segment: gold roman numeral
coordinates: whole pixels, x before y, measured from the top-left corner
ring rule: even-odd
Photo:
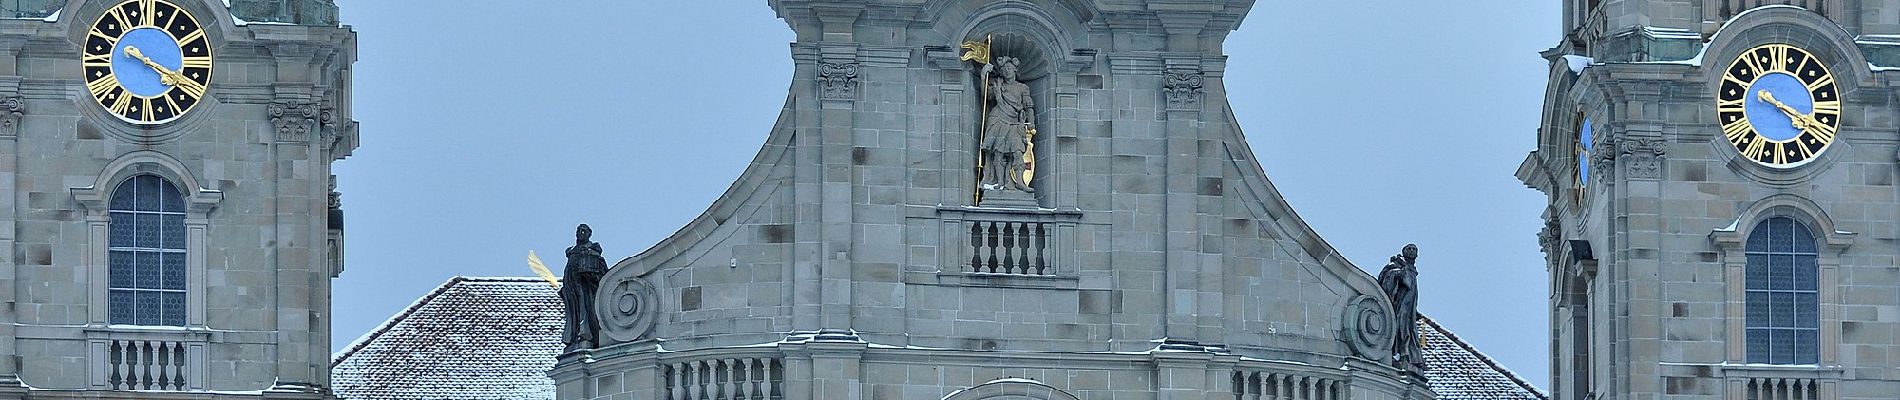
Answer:
[[[155,0],[140,0],[139,8],[140,26],[151,26],[155,25]]]
[[[1834,139],[1836,135],[1836,128],[1829,124],[1823,123],[1816,127],[1815,129],[1808,131],[1808,135],[1822,143],[1831,143]]]
[[[182,47],[204,36],[204,31],[200,28],[199,30],[195,30],[188,34],[178,39],[178,42]]]
[[[1718,108],[1718,112],[1745,112],[1745,96],[1744,98],[1729,100],[1718,100],[1717,104]]]
[[[132,28],[128,17],[124,13],[124,8],[116,6],[108,9],[107,11],[107,15],[111,16],[115,22],[120,26],[116,27],[122,32],[129,30]]]
[[[164,100],[165,106],[172,110],[173,115],[177,115],[183,112],[183,107],[181,107],[173,100],[171,96],[161,96]]]
[[[154,121],[155,113],[152,106],[152,100],[149,98],[142,98],[142,109],[138,112],[142,121],[150,122]]]
[[[1818,78],[1811,82],[1806,82],[1806,86],[1808,90],[1813,91],[1819,89],[1824,86],[1830,85],[1834,83],[1834,77],[1831,75],[1826,75]]]
[[[1788,55],[1788,48],[1779,46],[1768,47],[1770,60],[1767,64],[1770,71],[1788,71],[1787,61]]]
[[[1762,156],[1765,151],[1766,139],[1757,135],[1750,138],[1748,143],[1742,152],[1743,156],[1752,159],[1766,162]]]
[[[101,38],[105,40],[109,45],[116,45],[116,43],[119,38],[117,37],[109,36],[100,31],[96,29],[90,30],[90,36]],[[110,54],[110,48],[107,53]]]
[[[95,55],[91,54],[87,54],[82,57],[82,65],[86,67],[110,67],[112,55],[108,53]]]
[[[1787,155],[1790,153],[1784,149],[1787,143],[1773,143],[1773,148],[1771,158],[1773,164],[1784,164],[1788,163]]]
[[[1752,51],[1745,54],[1742,58],[1743,62],[1747,65],[1750,70],[1754,71],[1753,75],[1759,76],[1769,71],[1768,69],[1763,67],[1760,62],[1760,52]]]
[[[88,82],[88,88],[90,93],[97,99],[102,99],[112,89],[118,87],[118,83],[115,76],[111,75],[107,75]]]
[[[1818,101],[1813,104],[1813,113],[1824,113],[1822,112],[1838,114],[1840,110],[1840,101]]]
[[[185,91],[185,93],[195,98],[202,98],[206,90],[205,86],[194,81],[187,79],[177,83],[175,87]]]
[[[165,24],[161,26],[161,30],[169,31],[173,27],[178,15],[184,12],[182,9],[175,8],[171,11],[171,15],[166,16]]]
[[[1723,126],[1724,136],[1729,142],[1736,145],[1740,145],[1743,141],[1752,131],[1746,119],[1739,119]]]
[[[186,68],[204,68],[208,69],[212,67],[212,59],[208,56],[190,56],[186,57],[183,57],[181,63],[181,69]]]
[[[133,96],[128,93],[120,93],[113,103],[109,108],[109,110],[116,114],[123,115],[121,116],[127,115]]]

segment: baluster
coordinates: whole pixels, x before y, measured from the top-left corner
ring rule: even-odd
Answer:
[[[674,400],[686,400],[686,362],[673,362],[673,368],[669,368],[673,377],[673,383],[667,384],[667,394],[671,394]]]
[[[184,390],[188,388],[187,383],[188,382],[186,373],[187,369],[187,349],[183,342],[178,343],[174,343],[176,354],[176,367],[178,371],[176,375],[176,386],[180,390]]]
[[[108,388],[115,390],[119,389],[119,385],[121,381],[120,368],[120,364],[122,360],[118,340],[108,341],[108,373],[107,380]]]
[[[983,272],[983,268],[981,256],[982,252],[982,245],[981,222],[974,222],[970,224],[970,249],[972,256],[970,263],[973,272]]]
[[[157,382],[157,390],[167,390],[167,387],[171,380],[169,374],[171,359],[169,352],[169,347],[164,343],[160,342],[156,350]]]
[[[727,381],[725,384],[726,390],[725,397],[729,399],[739,399],[743,398],[739,394],[739,386],[742,382],[737,375],[740,369],[735,363],[739,362],[743,362],[744,359],[729,359],[724,360],[727,371]]]
[[[1036,223],[1036,237],[1037,241],[1036,250],[1036,265],[1038,268],[1038,274],[1047,275],[1052,274],[1046,257],[1046,253],[1048,249],[1049,243],[1046,223]]]
[[[152,341],[140,341],[140,350],[143,362],[141,366],[143,386],[145,390],[152,390],[157,383],[154,378],[155,376],[154,370],[157,365],[157,350]]]
[[[739,366],[745,367],[745,383],[739,384],[739,396],[744,396],[749,400],[753,398],[758,398],[758,381],[756,381],[756,375],[758,375],[758,358],[739,358]]]
[[[140,373],[140,367],[142,363],[140,359],[141,353],[138,349],[140,343],[136,341],[127,341],[128,355],[127,390],[138,390],[143,377]]]
[[[1040,272],[1035,269],[1031,257],[1031,223],[1023,222],[1025,223],[1018,223],[1017,245],[1019,253],[1019,264],[1023,274],[1037,274]]]
[[[1281,374],[1280,379],[1275,382],[1280,386],[1276,390],[1279,394],[1279,400],[1291,400],[1295,392],[1293,388],[1294,380],[1293,376]]]
[[[1263,399],[1265,395],[1263,381],[1264,377],[1262,373],[1256,372],[1247,372],[1242,382],[1246,386],[1244,391],[1247,395],[1246,400],[1259,400]]]
[[[1012,222],[1003,222],[1003,233],[1001,239],[1002,245],[1004,272],[1013,274],[1020,273],[1020,264],[1015,250],[1016,244],[1017,229],[1016,228],[1017,224]]]
[[[988,222],[988,235],[986,236],[988,259],[988,271],[993,273],[998,271],[999,261],[997,257],[996,250],[999,244],[999,229],[994,222]]]
[[[762,399],[772,399],[779,394],[777,382],[774,378],[774,372],[777,371],[782,374],[782,366],[778,364],[776,359],[766,359],[763,363],[764,367],[763,370],[764,374],[762,377]]]

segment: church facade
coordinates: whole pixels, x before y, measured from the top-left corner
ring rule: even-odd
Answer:
[[[0,122],[0,303],[0,399],[89,398],[327,398],[331,279],[342,271],[342,216],[329,167],[356,149],[357,135],[350,108],[350,70],[355,58],[355,34],[336,21],[336,6],[328,0],[49,0],[6,2],[0,10]]]
[[[1543,54],[1552,65],[1538,145],[1516,173],[1521,181],[1548,194],[1547,226],[1540,237],[1551,275],[1552,396],[1562,399],[1720,398],[1725,399],[1890,399],[1900,392],[1900,336],[1900,275],[1895,268],[1900,220],[1895,164],[1900,143],[1900,91],[1900,3],[1889,1],[1748,1],[1566,0],[1561,43]]]
[[[749,168],[703,215],[638,255],[615,263],[600,280],[595,302],[600,334],[561,355],[550,373],[560,399],[652,398],[917,399],[1433,399],[1421,374],[1418,350],[1393,345],[1401,321],[1377,280],[1343,258],[1296,215],[1261,171],[1225,99],[1223,41],[1250,10],[1251,1],[780,1],[769,3],[797,34],[791,46],[795,73],[780,118]],[[1394,256],[1394,268],[1405,270],[1413,258]]]

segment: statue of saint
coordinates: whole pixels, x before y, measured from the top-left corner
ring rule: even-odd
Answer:
[[[1393,256],[1378,276],[1379,285],[1393,306],[1395,327],[1393,352],[1395,364],[1402,368],[1422,373],[1424,368],[1421,345],[1418,334],[1418,313],[1417,270],[1415,264],[1417,256],[1417,245],[1408,243],[1399,255]]]
[[[1028,167],[1025,157],[1031,137],[1035,134],[1035,110],[1028,86],[1018,80],[1019,60],[1013,57],[997,57],[995,62],[983,65],[981,74],[988,81],[987,91],[989,99],[995,100],[987,111],[980,151],[983,163],[981,189],[994,190],[1007,188],[1028,192],[1034,192],[1025,182],[1024,173]]]
[[[565,304],[566,320],[564,339],[568,351],[597,347],[599,334],[599,318],[596,314],[595,299],[602,277],[608,269],[599,244],[591,240],[592,230],[587,224],[580,224],[576,231],[576,245],[566,249],[567,262],[563,272],[563,282],[558,292]]]

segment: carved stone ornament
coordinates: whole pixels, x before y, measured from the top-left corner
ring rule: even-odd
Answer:
[[[306,142],[312,139],[312,133],[322,133],[328,127],[333,124],[333,112],[317,103],[298,101],[278,101],[270,104],[267,109],[272,123],[276,130],[277,141],[288,142]]]
[[[1620,140],[1617,147],[1625,164],[1628,179],[1660,179],[1661,167],[1665,152],[1664,147],[1665,143],[1661,139],[1639,138]]]
[[[23,98],[16,96],[6,96],[0,99],[0,137],[6,137],[17,136],[18,132],[18,126],[24,110]]]
[[[822,85],[822,98],[829,100],[856,100],[855,91],[857,83],[859,64],[855,63],[840,63],[836,64],[821,62],[818,78]]]
[[[1377,362],[1386,360],[1391,354],[1390,346],[1393,342],[1394,326],[1388,304],[1384,303],[1382,296],[1360,295],[1350,301],[1343,317],[1345,334],[1343,336],[1354,353],[1364,358]]]
[[[1203,90],[1204,73],[1166,72],[1165,77],[1164,91],[1168,110],[1199,110],[1201,94]]]
[[[1558,247],[1561,242],[1560,237],[1562,233],[1560,221],[1555,217],[1554,214],[1545,218],[1546,223],[1543,229],[1538,233],[1538,237],[1541,251],[1547,254],[1556,254]]]
[[[658,318],[659,301],[658,292],[652,284],[640,277],[626,277],[609,282],[604,282],[597,298],[598,310],[604,334],[617,341],[628,342],[649,338]]]

